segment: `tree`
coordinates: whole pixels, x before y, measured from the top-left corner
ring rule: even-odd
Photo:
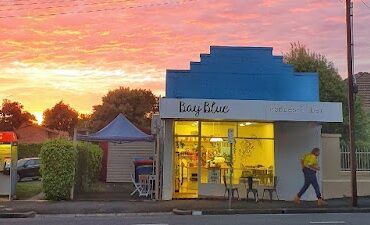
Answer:
[[[91,116],[93,115],[89,114],[80,114],[78,118],[77,128],[80,130],[88,130],[90,125],[91,120]]]
[[[355,138],[356,146],[360,148],[364,148],[366,149],[370,148],[370,116],[368,112],[364,109],[363,104],[360,97],[356,96],[355,103],[354,101],[355,107]],[[349,135],[348,130],[349,132],[349,126],[348,111],[347,109],[347,113],[345,116],[343,124],[344,128],[344,130],[342,134],[344,138],[345,143],[348,143],[348,139]]]
[[[63,103],[63,101],[59,101],[55,106],[50,109],[46,109],[43,113],[43,126],[53,129],[64,131],[67,131],[72,137],[74,130],[74,129],[78,122],[78,112],[67,104]]]
[[[317,72],[319,75],[320,97],[320,101],[327,102],[346,102],[345,83],[339,74],[333,63],[327,60],[325,56],[311,51],[304,46],[299,43],[293,43],[288,53],[284,54],[284,61],[289,64],[292,64],[296,72]]]
[[[120,88],[110,91],[102,99],[102,105],[97,105],[93,107],[93,113],[91,119],[91,126],[94,132],[106,126],[110,122],[120,113],[124,114],[129,120],[139,128],[146,132],[150,131],[150,123],[152,114],[156,111],[156,106],[158,99],[150,90],[140,89],[132,89],[124,87],[120,87]]]
[[[296,72],[316,72],[319,74],[320,96],[320,101],[327,102],[343,102],[343,113],[344,123],[323,123],[322,133],[338,133],[342,134],[342,138],[346,141],[348,140],[348,109],[347,90],[346,83],[340,76],[333,63],[327,60],[325,56],[311,51],[305,46],[298,43],[292,43],[289,51],[284,56],[284,61],[289,64],[292,64]],[[370,137],[365,135],[370,133],[370,125],[369,116],[364,112],[361,101],[356,100],[355,109],[355,116],[356,122],[355,126],[356,132],[356,142],[360,145],[370,145]]]
[[[21,103],[17,102],[13,102],[7,99],[4,99],[0,111],[0,130],[3,131],[13,131],[18,128],[24,123],[28,122],[32,123],[36,122],[36,120],[35,116],[28,112],[23,110],[23,106]]]

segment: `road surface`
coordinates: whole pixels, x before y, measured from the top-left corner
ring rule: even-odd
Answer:
[[[227,215],[205,216],[183,216],[168,214],[124,214],[122,215],[103,215],[75,216],[71,215],[43,216],[37,216],[36,218],[18,219],[0,219],[0,224],[15,225],[15,224],[40,225],[316,225],[340,224],[351,225],[355,225],[370,224],[370,214],[303,214],[255,215]]]

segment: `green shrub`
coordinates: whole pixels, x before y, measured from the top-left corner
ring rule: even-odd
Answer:
[[[47,199],[52,200],[64,200],[70,198],[70,192],[73,184],[74,178],[74,174],[76,158],[76,152],[71,141],[66,140],[62,139],[56,139],[47,142],[43,144],[40,155],[41,159],[41,171],[43,186],[43,190],[45,194]]]
[[[101,149],[98,145],[87,142],[79,142],[77,145],[77,150],[78,154],[77,161],[76,176],[75,183],[76,191],[89,191],[92,184],[99,178],[102,162],[102,158],[103,154]]]
[[[19,144],[18,147],[18,159],[28,158],[35,157],[39,157],[39,156],[41,149],[42,145],[41,143],[39,144]]]

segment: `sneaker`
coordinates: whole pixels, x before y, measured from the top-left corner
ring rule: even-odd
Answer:
[[[323,206],[327,205],[327,202],[322,199],[318,199],[317,203],[318,205],[319,206]]]
[[[300,198],[296,195],[294,198],[293,202],[296,204],[300,204]]]

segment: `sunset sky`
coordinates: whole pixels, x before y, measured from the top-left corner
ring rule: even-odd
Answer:
[[[101,97],[110,90],[122,86],[151,89],[154,93],[164,95],[165,69],[187,69],[190,61],[198,61],[200,53],[208,53],[210,45],[267,46],[274,47],[274,54],[281,54],[289,49],[290,43],[299,41],[312,50],[323,54],[337,66],[342,76],[346,77],[345,0],[153,0],[0,0],[0,97],[21,102],[27,110],[38,115],[61,100],[83,113],[91,112],[92,106],[101,103]],[[360,0],[354,0],[355,28],[355,72],[370,71],[370,9]],[[370,0],[363,1],[370,7]]]

